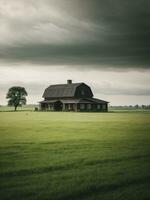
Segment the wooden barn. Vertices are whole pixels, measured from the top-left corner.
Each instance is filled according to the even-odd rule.
[[[62,84],[52,85],[45,89],[43,96],[44,100],[40,102],[40,109],[42,110],[49,111],[47,110],[56,111],[76,111],[103,112],[107,112],[108,110],[108,102],[106,101],[95,98],[93,98],[93,94],[91,88],[87,85],[84,83],[72,83],[72,80],[67,80],[67,84]]]

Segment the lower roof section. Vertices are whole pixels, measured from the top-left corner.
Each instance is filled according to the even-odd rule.
[[[94,104],[105,104],[110,102],[108,102],[100,99],[94,98],[85,98],[81,99],[81,98],[79,99],[74,98],[70,99],[57,99],[49,100],[45,100],[38,102],[42,104],[43,103],[54,103],[58,101],[63,102],[61,103],[67,104],[72,103],[70,104],[76,103],[74,104],[80,103],[84,103],[89,104],[87,103]]]

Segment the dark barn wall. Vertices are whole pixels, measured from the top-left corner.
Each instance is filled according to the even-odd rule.
[[[76,104],[74,103],[67,103],[63,104],[59,101],[54,102],[56,103],[47,103],[41,104],[41,110],[50,111],[70,111],[87,112],[107,112],[108,110],[108,104],[106,103],[100,104],[94,103],[80,103]],[[89,104],[90,104],[90,106],[89,108]]]
[[[80,104],[78,104],[77,107],[77,111],[82,112],[107,112],[108,111],[108,107],[107,103],[105,104],[99,104],[95,103],[91,104],[91,108],[90,109],[87,103],[86,104],[82,103]]]
[[[93,94],[90,87],[85,84],[83,84],[79,86],[76,88],[75,94],[75,98],[92,98],[93,96]]]

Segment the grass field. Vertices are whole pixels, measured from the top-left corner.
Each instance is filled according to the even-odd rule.
[[[34,111],[36,106],[37,107],[39,106],[36,105],[24,105],[21,107],[17,107],[17,111]],[[14,106],[0,106],[0,112],[10,112],[8,111],[13,112],[14,110]]]
[[[30,112],[25,111],[21,112],[0,112],[0,199],[21,200],[84,200],[149,200],[150,198],[150,112],[123,112],[101,113],[88,113]]]

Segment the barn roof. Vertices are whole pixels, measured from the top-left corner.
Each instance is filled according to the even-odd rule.
[[[101,103],[99,104],[108,103],[110,102],[102,100],[101,99],[93,98],[85,98],[89,101],[91,101],[95,103]]]
[[[78,99],[72,99],[66,100],[68,99],[62,99],[58,101],[60,101],[63,103],[87,103],[96,104],[94,103],[98,104],[102,104],[109,103],[109,102],[99,99],[93,98],[82,98],[84,99],[80,98]],[[55,102],[59,100],[57,99],[52,99],[54,100],[44,100],[38,103],[55,103]]]
[[[45,98],[47,97],[52,98],[67,97],[74,97],[75,92],[77,87],[85,83],[72,83],[70,84],[63,84],[51,85],[47,88],[45,90],[43,96]]]

